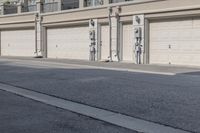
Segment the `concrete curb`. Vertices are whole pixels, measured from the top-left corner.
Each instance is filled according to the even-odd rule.
[[[69,63],[61,63],[46,61],[41,63],[41,61],[26,60],[22,60],[14,59],[14,61],[18,61],[16,62],[21,63],[27,65],[33,65],[33,66],[35,65],[44,67],[44,66],[48,68],[51,66],[47,65],[48,64],[53,65],[57,65],[52,67],[66,68],[65,67],[67,68],[68,67],[67,65],[73,66],[76,67],[81,67],[93,69],[98,69],[107,70],[118,71],[129,72],[142,73],[151,74],[164,75],[173,76],[177,74],[175,73],[168,72],[164,72],[148,71],[144,70],[132,69],[118,68],[104,67],[98,66],[88,65],[84,65]],[[24,61],[28,61],[32,63],[39,63],[41,64],[36,64],[24,63]],[[44,64],[45,63],[47,64]]]

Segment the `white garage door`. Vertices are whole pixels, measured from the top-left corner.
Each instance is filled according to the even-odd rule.
[[[135,61],[134,46],[133,48],[134,44],[133,40],[134,38],[133,28],[132,24],[124,24],[123,27],[123,40],[122,55],[122,60],[124,61],[131,62]]]
[[[150,63],[163,64],[167,64],[186,65],[200,65],[200,19],[193,18],[189,18],[187,19],[183,18],[181,19],[171,20],[155,21],[150,23]]]
[[[34,56],[35,48],[35,34],[34,30],[12,30],[8,31],[1,31],[1,55],[4,56]]]
[[[78,27],[63,28],[47,29],[47,47],[48,57],[51,58],[59,58],[76,59],[80,59],[89,60],[89,47],[90,43],[89,36],[89,29],[88,27],[80,26]]]
[[[110,52],[108,51],[110,50],[109,43],[109,26],[107,25],[102,25],[101,28],[101,60],[108,60],[109,58],[110,53],[109,55]]]

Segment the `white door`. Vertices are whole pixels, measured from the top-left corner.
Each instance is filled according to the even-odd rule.
[[[89,36],[89,28],[85,26],[79,26],[75,27],[61,28],[47,29],[47,53],[49,58],[61,58],[74,59],[78,59],[89,60],[89,47],[90,43]]]
[[[107,25],[102,25],[101,28],[101,60],[108,60],[110,55],[109,39],[109,26]]]
[[[135,62],[134,46],[134,33],[132,24],[124,24],[123,27],[123,42],[122,47],[123,45],[122,50],[122,60],[124,61],[131,62]]]
[[[180,19],[168,20],[159,21],[155,21],[150,23],[150,63],[162,64],[166,64],[187,65],[200,65],[200,19],[194,18],[184,18]]]
[[[7,31],[1,31],[1,52],[2,56],[34,56],[35,48],[35,31],[33,30],[11,30]]]

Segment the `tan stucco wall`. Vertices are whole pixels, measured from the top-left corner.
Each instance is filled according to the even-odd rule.
[[[35,13],[24,13],[26,14],[14,15],[9,15],[1,16],[0,19],[0,29],[12,28],[27,27],[34,27],[35,23]]]
[[[43,24],[51,23],[66,22],[83,20],[87,20],[91,18],[100,18],[104,19],[108,17],[108,7],[111,6],[113,9],[113,15],[119,8],[121,9],[120,16],[131,16],[135,14],[144,14],[149,15],[163,13],[171,13],[171,14],[168,15],[173,15],[171,12],[174,11],[175,14],[180,14],[179,11],[183,11],[187,14],[189,11],[191,15],[193,13],[197,14],[199,12],[192,12],[189,10],[193,10],[200,9],[200,1],[198,0],[155,0],[152,2],[148,2],[148,0],[145,1],[147,2],[141,2],[135,1],[137,2],[120,3],[108,5],[107,6],[87,8],[82,9],[78,9],[66,11],[52,13],[42,14],[43,18]]]
[[[148,17],[155,17],[168,16],[176,14],[178,15],[191,14],[198,14],[199,11],[196,9],[200,9],[200,0],[144,0],[144,2],[141,2],[141,0],[136,0],[132,2],[128,2],[113,4],[96,7],[91,7],[79,9],[75,9],[69,10],[50,13],[42,14],[43,18],[42,24],[61,23],[77,21],[86,21],[92,18],[106,19],[108,16],[108,7],[112,7],[113,11],[113,15],[120,7],[121,11],[119,15],[122,17],[127,16],[131,16],[135,14],[144,14]],[[16,24],[22,23],[26,24],[27,23],[33,23],[35,20],[35,13],[24,13],[22,14],[14,15],[10,15],[0,16],[0,27],[5,27],[7,23],[8,24],[12,24],[13,28]],[[195,11],[190,11],[193,10]]]

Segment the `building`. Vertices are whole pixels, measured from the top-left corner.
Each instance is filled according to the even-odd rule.
[[[200,66],[200,0],[41,0],[33,1],[35,0],[25,1],[17,2],[15,11],[7,13],[9,8],[5,10],[5,4],[1,4],[0,29],[0,52],[1,56],[25,56],[29,57],[42,56],[45,58],[57,58],[76,59],[96,61],[100,61],[104,60],[148,64],[162,64],[185,65],[189,65]]]

